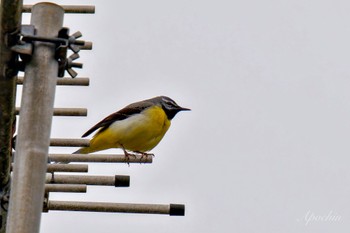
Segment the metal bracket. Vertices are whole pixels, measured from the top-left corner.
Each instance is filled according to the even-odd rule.
[[[33,25],[22,25],[21,29],[20,38],[17,44],[11,47],[12,50],[20,55],[21,61],[18,61],[18,66],[17,66],[20,71],[24,71],[25,65],[29,60],[34,51],[33,42],[37,41],[44,42],[53,43],[56,47],[56,52],[55,57],[59,64],[58,77],[64,77],[65,72],[66,70],[73,79],[77,76],[77,72],[72,68],[82,68],[84,64],[75,62],[73,61],[79,58],[78,54],[83,46],[85,46],[85,41],[81,40],[76,40],[82,36],[81,32],[78,31],[71,35],[69,35],[69,28],[63,27],[59,32],[56,38],[37,36],[36,31]],[[67,57],[68,48],[74,53],[71,56]]]

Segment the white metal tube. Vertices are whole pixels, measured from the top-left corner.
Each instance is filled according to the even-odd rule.
[[[80,185],[74,184],[46,184],[45,187],[45,192],[67,192],[82,193],[86,193],[87,189],[87,185],[81,184]]]
[[[153,158],[151,155],[145,156],[140,155],[127,157],[123,154],[49,154],[49,157],[50,161],[61,162],[91,162],[112,163],[152,163]]]
[[[51,138],[50,141],[50,146],[65,147],[82,147],[89,146],[90,140],[88,139],[73,139],[55,138]]]
[[[19,126],[16,149],[16,155],[14,163],[13,179],[11,185],[11,192],[9,210],[9,219],[6,231],[8,233],[38,233],[40,228],[41,212],[42,212],[44,197],[44,189],[47,166],[48,151],[50,140],[50,135],[57,75],[58,71],[58,63],[55,59],[55,45],[47,42],[34,42],[34,51],[30,60],[25,69],[25,79],[23,88]],[[37,36],[57,37],[58,31],[62,28],[64,12],[63,8],[55,4],[49,3],[39,3],[33,6],[32,11],[31,24],[35,26]]]
[[[75,172],[84,173],[88,172],[88,165],[86,164],[48,164],[47,167],[47,171],[48,173],[57,172]],[[11,166],[11,170],[13,170],[13,163]]]
[[[87,109],[85,108],[54,108],[53,113],[54,116],[87,116]],[[20,108],[16,106],[15,113],[18,115],[20,112]]]
[[[87,5],[62,5],[62,6],[65,11],[65,13],[77,13],[94,14],[95,12],[95,6]],[[32,12],[32,5],[23,5],[22,13],[28,13]]]
[[[48,201],[47,206],[47,210],[80,211],[105,212],[135,213],[154,214],[163,214],[175,216],[185,216],[185,206],[181,204],[169,204],[171,205],[163,204],[149,204],[115,203],[91,202],[83,202],[61,201]]]
[[[81,77],[77,78],[61,78],[57,79],[57,84],[58,86],[62,85],[67,86],[89,86],[89,78],[84,77]],[[22,85],[24,80],[24,78],[22,77],[18,77],[16,81],[17,85]]]
[[[86,164],[48,164],[47,167],[47,172],[51,173],[54,172],[88,172],[88,165]]]
[[[97,185],[106,186],[125,187],[129,187],[130,183],[130,177],[128,176],[123,175],[107,176],[100,176],[78,175],[62,175],[52,174],[48,173],[47,175],[46,173],[46,183],[65,184],[76,184]]]

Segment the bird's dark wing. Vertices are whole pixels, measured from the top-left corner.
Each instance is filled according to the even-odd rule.
[[[145,109],[153,105],[152,102],[145,101],[141,101],[129,105],[122,109],[108,116],[99,122],[85,133],[81,137],[85,137],[89,135],[95,131],[95,130],[100,129],[100,131],[102,131],[109,127],[111,124],[117,121],[123,120],[135,114],[137,114],[141,112]]]

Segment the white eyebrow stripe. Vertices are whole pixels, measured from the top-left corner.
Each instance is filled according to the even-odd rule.
[[[170,104],[176,106],[177,105],[173,100],[163,97],[162,99],[166,104]]]

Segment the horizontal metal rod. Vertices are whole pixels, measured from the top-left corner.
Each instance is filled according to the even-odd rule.
[[[130,183],[130,177],[128,176],[117,175],[113,176],[99,176],[77,175],[60,175],[47,173],[46,176],[46,183],[72,184],[76,184],[97,185],[106,186],[125,187],[129,187]]]
[[[85,108],[54,108],[53,115],[56,116],[87,116],[87,109]],[[17,106],[15,111],[16,115],[18,115],[20,111],[20,108],[18,107]]]
[[[49,173],[56,172],[88,172],[88,165],[86,164],[48,164],[47,167],[47,172],[51,172]]]
[[[87,109],[85,108],[54,108],[54,116],[87,116]]]
[[[73,139],[55,138],[51,138],[50,141],[50,146],[63,147],[85,147],[89,146],[90,142],[90,140],[88,139]],[[55,161],[54,159],[53,161]]]
[[[132,156],[127,157],[123,154],[49,154],[49,157],[50,161],[61,162],[91,162],[112,163],[152,163],[153,158],[151,155],[147,156],[143,156],[139,155],[135,156],[136,157]]]
[[[60,6],[64,9],[65,13],[77,13],[94,14],[95,12],[95,6],[87,5],[62,5]],[[31,13],[32,7],[32,5],[23,5],[22,12],[25,13]]]
[[[78,184],[45,184],[45,192],[71,192],[82,193],[86,193],[87,191],[87,185],[82,184],[76,185]]]
[[[86,164],[48,164],[47,167],[47,171],[48,173],[57,172],[88,172],[88,165]],[[11,172],[13,168],[13,164],[11,164]],[[14,152],[13,155],[15,154]]]
[[[79,46],[80,49],[83,50],[92,50],[93,46],[93,43],[89,41],[85,41],[84,45]]]
[[[47,210],[73,211],[80,211],[103,212],[107,212],[130,213],[157,214],[161,214],[175,216],[185,216],[185,206],[181,204],[172,204],[168,205],[164,204],[144,204],[114,203],[92,202],[84,202],[62,201],[48,201],[47,206]]]
[[[83,77],[79,77],[81,78],[58,78],[57,81],[57,85],[75,86],[89,86],[89,78]],[[24,77],[18,77],[17,80],[17,84],[19,85],[23,85],[23,83]]]

